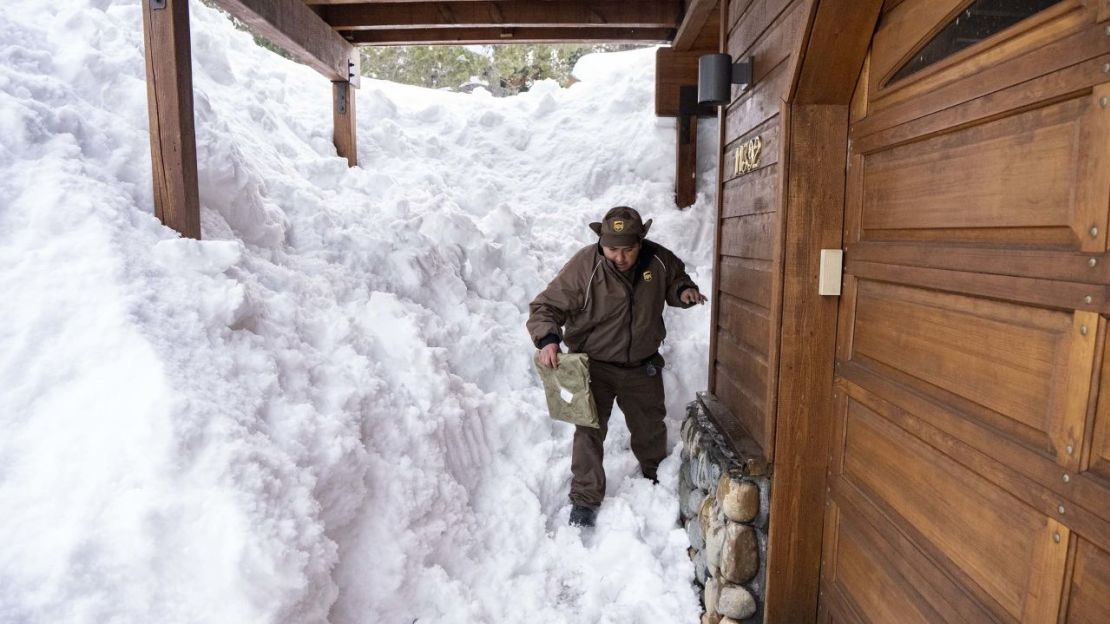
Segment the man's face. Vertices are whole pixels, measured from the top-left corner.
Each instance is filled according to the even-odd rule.
[[[604,256],[614,264],[618,270],[622,272],[627,271],[633,267],[637,260],[642,246],[638,243],[633,246],[621,247],[614,247],[602,246]]]

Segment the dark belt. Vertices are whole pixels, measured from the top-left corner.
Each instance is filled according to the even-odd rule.
[[[628,363],[611,362],[591,359],[589,361],[624,369],[631,369],[644,368],[646,376],[654,376],[662,366],[662,359],[657,352],[640,361]]]

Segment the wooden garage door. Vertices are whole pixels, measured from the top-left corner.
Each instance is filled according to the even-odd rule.
[[[830,459],[820,602],[821,621],[890,623],[981,622],[1110,622],[1110,372],[1107,327],[1110,256],[1106,253],[1110,182],[1110,1],[903,0],[887,2],[853,101],[845,221],[846,270],[837,341],[836,428]]]

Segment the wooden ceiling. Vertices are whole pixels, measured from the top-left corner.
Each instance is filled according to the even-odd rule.
[[[499,43],[614,42],[668,43],[674,40],[686,17],[692,13],[710,12],[717,1],[687,0],[461,0],[435,2],[396,0],[302,0],[306,5],[345,39],[355,45],[470,44]]]

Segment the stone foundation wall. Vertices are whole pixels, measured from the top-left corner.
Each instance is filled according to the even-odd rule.
[[[700,399],[690,404],[681,431],[683,444],[679,491],[682,521],[691,542],[690,555],[695,564],[696,579],[704,607],[703,624],[753,624],[762,622],[764,571],[761,562],[765,561],[767,538],[767,515],[770,480],[765,474],[753,474],[752,463],[739,455],[712,420]]]

